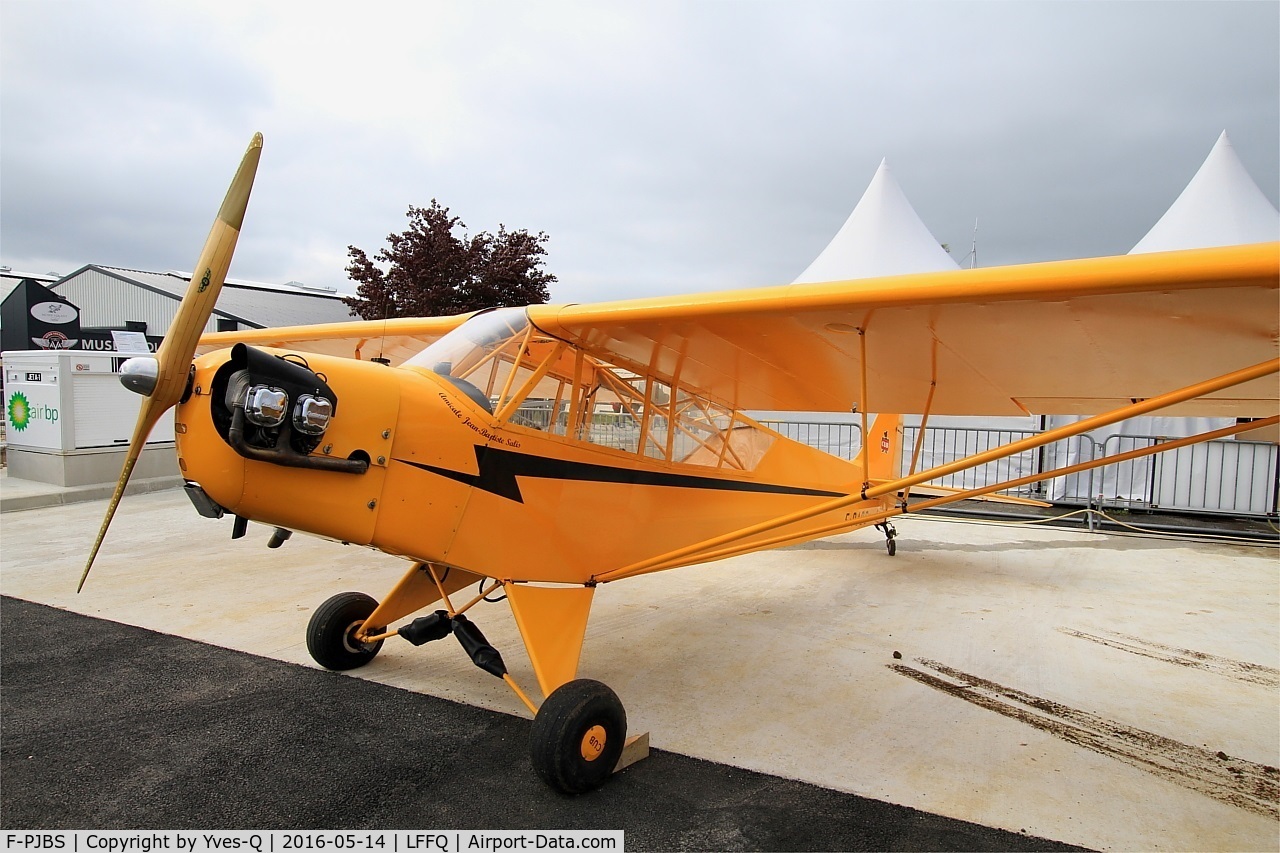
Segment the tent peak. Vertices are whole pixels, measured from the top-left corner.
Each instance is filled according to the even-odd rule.
[[[1163,216],[1131,250],[1131,254],[1275,241],[1280,237],[1280,214],[1257,186],[1236,153],[1225,128],[1199,169]]]
[[[816,282],[957,269],[958,265],[924,225],[893,176],[886,157],[882,160],[863,195],[846,221],[819,256],[795,279],[795,283]]]

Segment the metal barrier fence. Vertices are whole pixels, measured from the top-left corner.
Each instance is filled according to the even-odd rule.
[[[1011,490],[1005,493],[1066,505],[1106,509],[1154,510],[1256,517],[1276,516],[1280,509],[1280,468],[1276,444],[1229,440],[1206,442]],[[955,488],[971,489],[1161,443],[1168,437],[1115,434],[1100,442],[1085,434],[937,479],[934,484]],[[927,427],[917,470],[925,470],[1034,435],[1036,431],[953,427]],[[850,461],[855,458],[862,444],[859,423],[764,421],[765,425],[788,437]],[[908,471],[920,427],[905,425],[902,446],[901,471]]]

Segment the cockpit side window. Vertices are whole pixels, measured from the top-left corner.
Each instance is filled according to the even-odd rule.
[[[723,408],[688,389],[673,388],[669,383],[605,361],[562,342],[546,340],[540,344],[547,354],[538,366],[531,361],[522,368],[536,385],[531,393],[519,397],[512,421],[525,425],[534,425],[555,435],[653,459],[691,465],[753,471],[774,441],[774,436],[743,415]],[[536,350],[536,336],[528,351]]]
[[[723,408],[690,389],[609,362],[545,334],[530,324],[524,309],[507,308],[476,315],[405,363],[407,367],[429,370],[443,377],[501,422],[544,431],[565,438],[672,463],[753,471],[774,441],[774,435],[740,413]]]

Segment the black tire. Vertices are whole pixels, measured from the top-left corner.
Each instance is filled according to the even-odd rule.
[[[896,543],[894,539],[889,539],[887,542],[887,549],[888,555],[892,557],[896,555]]]
[[[533,722],[531,736],[531,761],[539,777],[556,791],[567,794],[581,794],[598,788],[611,774],[619,759],[625,742],[627,729],[625,709],[613,690],[598,681],[581,679],[568,683],[553,691],[539,709]]]
[[[341,671],[355,669],[368,663],[376,656],[382,645],[382,640],[372,643],[364,643],[354,640],[354,633],[377,608],[377,601],[364,593],[346,592],[331,597],[317,608],[309,621],[306,638],[308,651],[316,662],[327,669]]]

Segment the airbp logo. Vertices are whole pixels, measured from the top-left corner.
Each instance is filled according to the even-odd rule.
[[[20,432],[26,429],[30,420],[30,410],[27,398],[20,392],[12,395],[7,408],[8,419],[15,429]]]
[[[16,431],[23,432],[35,421],[43,420],[56,424],[59,418],[59,412],[57,408],[42,404],[33,406],[22,392],[16,392],[10,398],[7,408],[8,420]]]

